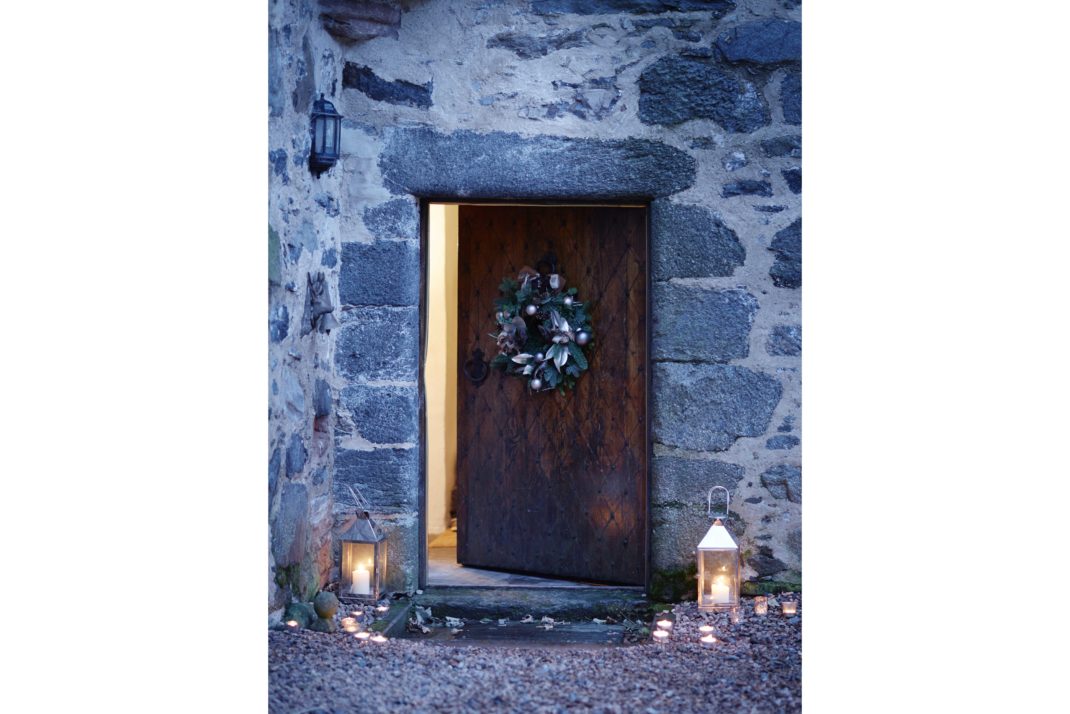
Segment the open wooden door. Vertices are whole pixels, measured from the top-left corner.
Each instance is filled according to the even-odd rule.
[[[528,393],[523,380],[494,370],[478,385],[458,372],[458,561],[466,565],[577,579],[637,585],[645,584],[647,553],[647,271],[646,208],[632,207],[499,206],[461,206],[459,211],[458,366],[463,366],[479,347],[488,362],[496,354],[494,308],[500,282],[552,251],[567,282],[588,306],[596,336],[586,372],[571,393]]]

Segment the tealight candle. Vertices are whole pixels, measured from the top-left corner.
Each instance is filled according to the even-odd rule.
[[[362,631],[355,634],[355,638],[361,641],[366,641],[371,637],[370,633],[366,631]]]
[[[343,629],[348,633],[354,633],[359,630],[359,626],[355,624],[351,624],[347,625],[343,625]]]
[[[387,612],[389,610],[389,606],[381,605],[375,608],[376,612],[383,613],[383,612]]]
[[[711,634],[714,630],[714,627],[710,625],[703,625],[699,627],[699,631],[705,635]]]
[[[670,635],[669,631],[659,629],[653,632],[652,635],[656,642],[666,642]]]
[[[344,627],[353,626],[351,625],[356,625],[356,619],[353,617],[345,617],[340,620],[340,624]]]
[[[712,634],[708,634],[701,637],[700,640],[705,646],[711,646],[717,642],[717,640]]]
[[[763,616],[767,615],[768,609],[768,604],[766,596],[756,596],[754,599],[754,611],[755,615]]]
[[[673,621],[668,619],[661,619],[656,622],[657,627],[662,630],[671,630],[673,626]]]
[[[357,618],[363,616],[364,613],[363,610],[354,610],[350,613],[352,617]]]
[[[377,643],[383,643],[387,641],[387,638],[381,634],[378,633],[370,637],[370,641]]]
[[[290,629],[298,629],[299,625],[299,623],[295,620],[290,620],[285,623]]]
[[[785,600],[781,604],[782,613],[786,616],[795,615],[797,611],[797,602]]]

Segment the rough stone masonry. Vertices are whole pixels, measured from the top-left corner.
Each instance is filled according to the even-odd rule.
[[[636,200],[651,201],[653,372],[652,553],[656,573],[680,573],[694,558],[694,546],[707,526],[705,491],[717,483],[733,491],[731,527],[740,539],[748,578],[797,582],[801,578],[800,327],[801,251],[801,47],[798,3],[791,0],[415,0],[399,3],[335,0],[271,0],[269,36],[269,450],[269,613],[337,576],[337,547],[332,538],[352,509],[346,484],[357,485],[373,504],[388,536],[389,588],[409,592],[417,587],[419,555],[419,196]],[[309,174],[309,109],[321,91],[344,114],[341,162],[318,179]],[[327,335],[308,329],[305,307],[308,273],[324,272],[340,327]]]

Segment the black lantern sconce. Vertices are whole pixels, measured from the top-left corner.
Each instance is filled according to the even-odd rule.
[[[338,161],[340,153],[340,124],[342,117],[335,109],[332,103],[324,99],[324,95],[321,92],[320,99],[314,102],[311,117],[312,145],[310,157],[310,167],[313,173],[318,176],[330,168]]]

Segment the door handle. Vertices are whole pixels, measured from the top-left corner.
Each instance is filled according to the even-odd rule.
[[[463,364],[463,372],[466,378],[472,383],[477,385],[483,382],[486,378],[489,372],[489,366],[485,360],[481,349],[477,347],[470,358]]]

